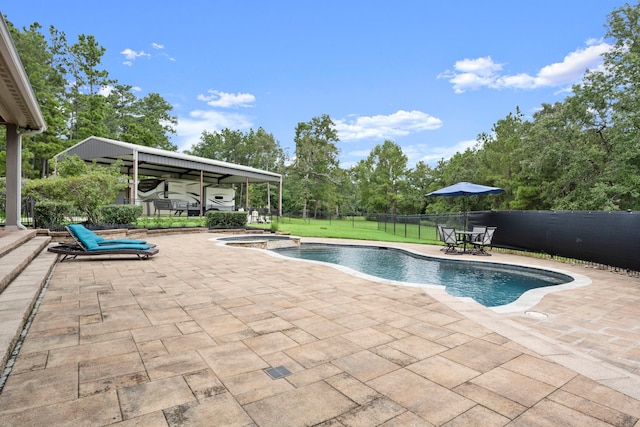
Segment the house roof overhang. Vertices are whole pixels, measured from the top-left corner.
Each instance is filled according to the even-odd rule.
[[[15,124],[20,132],[31,133],[37,133],[46,130],[46,125],[33,91],[3,16],[0,23],[0,124]]]

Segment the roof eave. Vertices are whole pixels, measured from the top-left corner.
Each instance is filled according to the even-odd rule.
[[[19,129],[21,133],[41,133],[47,128],[35,96],[6,23],[2,14],[0,25],[0,74],[2,90],[0,94],[0,115],[6,124],[15,124]]]

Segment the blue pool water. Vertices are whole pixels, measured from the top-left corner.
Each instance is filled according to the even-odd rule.
[[[570,276],[545,270],[494,263],[460,260],[450,260],[418,255],[398,249],[381,247],[317,244],[305,243],[295,247],[275,249],[277,253],[290,257],[338,264],[371,275],[395,281],[445,286],[447,292],[454,296],[472,298],[484,306],[493,307],[508,304],[516,300],[525,292],[531,289],[567,283],[573,280]]]

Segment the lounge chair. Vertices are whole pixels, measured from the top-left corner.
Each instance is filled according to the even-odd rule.
[[[443,241],[447,246],[445,253],[452,253],[459,254],[463,253],[456,249],[458,245],[464,244],[464,241],[458,240],[456,230],[452,227],[441,227],[442,235],[443,237]]]
[[[140,259],[146,259],[158,253],[159,249],[152,244],[146,243],[131,243],[131,239],[119,239],[119,243],[114,240],[107,241],[108,243],[99,244],[94,238],[94,234],[82,226],[78,227],[71,225],[67,227],[70,234],[75,241],[73,244],[65,243],[47,249],[51,252],[64,255],[62,262],[68,258],[73,259],[78,256],[97,255],[135,255]],[[124,243],[121,241],[129,241]]]
[[[115,244],[147,244],[146,240],[130,239],[106,239],[90,230],[80,224],[71,224],[65,227],[69,233],[72,238],[77,241],[82,238],[85,239],[93,239],[99,246]]]
[[[493,236],[497,227],[486,227],[486,232],[482,235],[482,239],[474,242],[473,243],[475,251],[474,254],[477,255],[483,255],[488,256],[492,255],[485,250],[486,247],[491,247],[492,243]]]

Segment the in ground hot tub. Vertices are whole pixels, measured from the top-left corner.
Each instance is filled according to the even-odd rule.
[[[300,245],[300,237],[295,236],[268,234],[260,234],[258,235],[243,235],[218,238],[217,240],[223,242],[229,246],[265,249],[272,249],[292,247]]]

